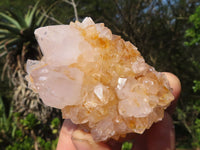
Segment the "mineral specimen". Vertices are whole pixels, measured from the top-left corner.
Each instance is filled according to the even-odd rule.
[[[150,128],[153,123],[162,119],[164,111],[174,98],[166,78],[162,73],[156,72],[154,68],[145,63],[143,58],[138,51],[136,47],[129,42],[123,40],[120,36],[114,35],[111,32],[103,23],[96,24],[88,17],[81,23],[77,21],[75,23],[71,22],[70,25],[62,25],[42,27],[36,30],[35,34],[44,56],[41,61],[32,60],[28,60],[27,65],[27,78],[30,88],[37,92],[45,104],[57,108],[62,109],[63,118],[70,118],[74,124],[79,124],[79,127],[92,134],[95,141],[104,141],[110,138],[117,139],[124,136],[128,133],[134,132],[142,134],[146,129]]]

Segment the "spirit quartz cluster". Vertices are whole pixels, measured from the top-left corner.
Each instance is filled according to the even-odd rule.
[[[27,79],[29,83],[29,87],[39,94],[40,97],[46,105],[61,109],[63,118],[70,119],[74,124],[78,124],[79,127],[92,134],[95,141],[104,141],[110,138],[117,139],[124,136],[128,133],[134,132],[142,134],[146,129],[150,128],[153,123],[162,119],[166,108],[174,98],[166,78],[162,73],[156,72],[154,68],[145,63],[143,58],[138,51],[136,47],[129,42],[125,41],[119,36],[112,34],[110,30],[101,23],[95,24],[91,18],[87,17],[81,22],[72,22],[68,25],[49,26],[40,28],[35,31],[35,34],[44,56],[40,61],[32,60],[28,60],[27,65]]]

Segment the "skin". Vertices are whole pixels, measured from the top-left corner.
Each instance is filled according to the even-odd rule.
[[[57,147],[57,150],[120,150],[123,141],[134,139],[133,143],[133,147],[132,150],[175,150],[175,133],[173,124],[171,116],[175,109],[177,101],[181,91],[181,84],[178,78],[174,75],[170,73],[165,72],[164,74],[165,74],[169,81],[170,86],[173,90],[173,94],[175,98],[171,105],[166,109],[165,114],[163,120],[152,125],[152,127],[144,132],[142,135],[134,134],[129,134],[126,138],[121,141],[117,141],[111,140],[106,143],[95,143],[93,140],[91,135],[80,130],[69,120],[65,120],[61,129],[61,130]]]

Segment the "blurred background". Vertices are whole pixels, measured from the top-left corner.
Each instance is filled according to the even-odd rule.
[[[0,0],[0,73],[1,77],[0,86],[0,148],[7,150],[55,150],[58,139],[59,132],[62,122],[61,111],[45,106],[41,101],[37,95],[27,88],[27,83],[25,79],[26,72],[25,68],[27,59],[41,59],[42,55],[34,36],[34,30],[41,26],[61,24],[67,24],[71,21],[75,21],[77,17],[81,21],[87,16],[92,17],[95,22],[104,22],[112,31],[115,34],[121,35],[124,39],[132,42],[139,50],[149,64],[153,66],[159,71],[163,71],[172,72],[180,78],[182,85],[182,91],[176,111],[173,116],[176,134],[176,145],[177,149],[200,149],[200,0],[39,0]]]

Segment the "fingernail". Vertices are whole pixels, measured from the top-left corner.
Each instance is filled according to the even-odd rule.
[[[93,140],[92,136],[88,133],[86,133],[80,130],[77,130],[73,132],[72,136],[72,140],[77,150],[109,150],[107,146],[103,144],[99,143],[97,143]]]

